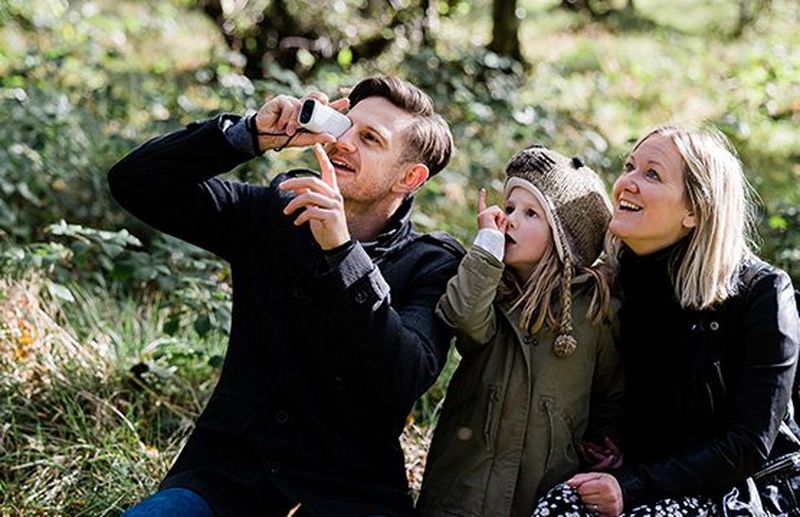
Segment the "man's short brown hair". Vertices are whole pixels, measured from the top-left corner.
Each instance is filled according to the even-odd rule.
[[[449,162],[453,147],[453,138],[447,122],[435,112],[431,98],[414,85],[395,76],[375,76],[363,80],[357,84],[349,94],[350,108],[368,97],[382,97],[414,117],[415,123],[407,130],[405,146],[400,160],[404,163],[422,163],[428,167],[430,178],[441,171]]]

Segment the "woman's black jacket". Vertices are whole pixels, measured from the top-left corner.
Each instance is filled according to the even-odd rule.
[[[613,472],[623,490],[625,509],[668,496],[719,494],[759,470],[768,459],[796,448],[791,435],[798,432],[791,415],[790,395],[796,367],[800,329],[792,284],[786,273],[754,257],[748,258],[739,271],[739,293],[710,310],[690,310],[679,307],[670,279],[671,262],[681,257],[683,242],[653,255],[639,258],[628,250],[622,252],[619,282],[624,297],[620,312],[621,348],[626,374],[626,400],[623,430],[625,467]]]

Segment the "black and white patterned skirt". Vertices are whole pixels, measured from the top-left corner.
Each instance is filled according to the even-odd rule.
[[[638,506],[622,514],[626,517],[680,517],[684,516],[703,517],[714,517],[723,515],[720,508],[710,497],[692,496],[679,498],[666,498],[647,505]],[[577,491],[565,484],[560,484],[553,488],[542,498],[538,501],[533,511],[532,517],[592,517],[598,514],[589,510],[583,505]]]

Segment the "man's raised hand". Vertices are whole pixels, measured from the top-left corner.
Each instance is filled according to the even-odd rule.
[[[297,195],[290,201],[284,209],[285,214],[289,215],[304,207],[293,223],[298,226],[308,222],[313,236],[323,250],[333,249],[349,241],[350,237],[344,210],[344,202],[338,187],[335,170],[322,145],[316,142],[313,147],[316,158],[319,162],[322,175],[321,178],[312,177],[290,178],[279,185],[279,189],[292,191]]]
[[[335,109],[341,111],[349,108],[349,98],[341,98],[329,103],[328,96],[321,92],[313,92],[300,99],[283,95],[278,96],[265,103],[258,112],[255,119],[255,127],[259,135],[259,146],[261,151],[291,147],[304,147],[319,143],[333,143],[336,139],[328,133],[315,133],[306,131],[300,128],[298,118],[303,102],[307,99],[314,99]]]

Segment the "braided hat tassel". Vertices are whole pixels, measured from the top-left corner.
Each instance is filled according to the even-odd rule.
[[[572,262],[569,252],[564,257],[563,281],[561,301],[561,319],[559,329],[559,334],[554,341],[553,347],[553,351],[556,356],[560,358],[566,357],[574,353],[578,343],[572,334],[573,329],[571,313],[572,311],[571,286],[573,278],[573,269]]]

